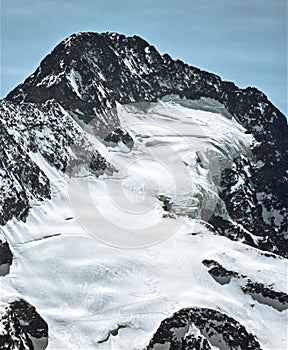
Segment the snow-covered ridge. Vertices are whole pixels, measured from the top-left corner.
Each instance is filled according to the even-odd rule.
[[[0,104],[1,155],[0,184],[1,189],[0,202],[1,224],[4,224],[14,216],[24,220],[27,217],[29,208],[36,202],[50,197],[50,187],[48,178],[33,160],[33,154],[38,152],[52,165],[57,169],[63,171],[67,170],[67,163],[74,159],[75,163],[80,156],[83,162],[83,154],[74,154],[71,146],[81,145],[81,149],[85,149],[85,154],[90,149],[89,155],[94,154],[99,161],[98,168],[103,172],[108,166],[105,160],[94,147],[90,144],[85,132],[63,108],[54,101],[47,101],[46,103],[39,105],[29,103],[17,104],[2,100]]]

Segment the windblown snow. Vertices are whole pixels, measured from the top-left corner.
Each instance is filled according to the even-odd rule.
[[[105,175],[96,178],[84,172],[72,178],[50,166],[39,153],[30,155],[52,182],[52,199],[33,207],[26,222],[11,220],[4,227],[4,234],[13,250],[14,258],[10,274],[1,278],[2,302],[8,301],[19,294],[34,306],[49,325],[49,337],[48,350],[70,349],[144,349],[162,320],[182,308],[198,306],[212,308],[228,314],[242,324],[248,331],[256,336],[264,350],[285,349],[287,342],[287,310],[279,311],[272,307],[258,302],[241,290],[240,283],[236,278],[224,285],[218,284],[207,272],[207,268],[201,263],[205,259],[215,260],[229,270],[233,270],[256,282],[274,285],[274,289],[285,292],[287,287],[287,267],[285,259],[266,256],[259,250],[214,234],[207,223],[199,220],[201,209],[224,210],[218,195],[218,176],[223,168],[238,154],[246,154],[252,142],[252,136],[245,133],[245,129],[219,105],[217,113],[201,108],[201,103],[196,106],[192,102],[174,99],[155,103],[116,105],[121,124],[134,139],[134,147],[130,151],[123,143],[115,147],[102,144],[99,151],[118,171],[111,176]],[[70,80],[74,90],[78,94],[77,75],[71,71]],[[90,134],[89,140],[99,145],[100,141]]]

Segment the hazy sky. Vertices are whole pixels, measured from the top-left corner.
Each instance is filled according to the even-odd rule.
[[[64,38],[77,31],[115,31],[128,35],[137,34],[151,43],[162,53],[167,53],[192,65],[220,75],[223,79],[234,81],[239,87],[255,86],[267,94],[270,100],[283,112],[287,115],[287,0],[137,0],[1,0],[1,97],[5,96],[9,91],[34,71],[42,59]]]

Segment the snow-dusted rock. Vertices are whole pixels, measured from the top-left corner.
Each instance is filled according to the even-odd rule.
[[[10,350],[44,350],[48,344],[48,328],[47,324],[39,315],[34,307],[30,305],[27,301],[21,299],[6,304],[2,302],[0,312],[1,312],[0,333],[0,348]]]
[[[0,103],[0,130],[1,136],[0,143],[1,167],[0,172],[1,186],[0,203],[0,221],[2,225],[14,217],[24,221],[27,216],[30,208],[35,201],[42,201],[46,198],[50,199],[50,183],[48,177],[38,165],[33,155],[39,154],[49,163],[57,169],[64,172],[75,171],[76,165],[85,165],[88,171],[93,171],[98,175],[104,172],[109,167],[107,162],[89,141],[85,133],[73,119],[70,115],[66,113],[60,105],[54,101],[48,101],[42,104],[24,103],[19,104],[3,100]]]
[[[212,346],[221,350],[228,349],[232,349],[254,350],[261,349],[260,345],[255,336],[250,333],[236,320],[221,312],[210,309],[194,307],[196,308],[190,308],[182,309],[163,321],[152,338],[146,350],[155,350],[163,349],[167,350],[186,349],[213,349]]]
[[[9,274],[10,266],[12,263],[12,253],[10,249],[9,245],[5,238],[1,233],[0,235],[0,277]]]
[[[239,273],[235,271],[228,270],[216,261],[206,259],[201,262],[209,268],[208,273],[213,277],[215,281],[222,285],[230,283],[232,278],[238,279],[241,290],[246,294],[250,295],[253,299],[262,304],[270,306],[281,312],[282,311],[288,309],[288,295],[282,291],[278,291],[274,290],[273,283],[267,286],[262,283],[252,281],[252,280],[245,275]]]

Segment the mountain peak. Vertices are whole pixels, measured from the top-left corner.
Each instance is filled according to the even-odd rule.
[[[262,92],[254,88],[241,89],[215,75],[190,66],[167,55],[160,55],[155,48],[137,36],[128,37],[113,32],[99,33],[75,33],[60,43],[41,63],[34,73],[0,102],[0,254],[0,275],[9,275],[3,279],[4,294],[0,306],[0,341],[8,348],[34,348],[33,339],[40,350],[47,346],[47,326],[28,303],[19,298],[21,294],[34,302],[47,319],[51,332],[49,348],[62,348],[67,344],[80,348],[94,348],[103,343],[119,348],[137,348],[155,349],[163,345],[182,349],[239,348],[260,349],[262,343],[271,348],[280,348],[283,343],[284,320],[288,302],[283,279],[287,256],[288,131],[286,119],[268,100]],[[17,260],[10,279],[9,273],[13,255]],[[161,320],[160,326],[149,343],[148,339]],[[269,324],[269,332],[262,331]]]
[[[78,119],[88,122],[95,121],[99,135],[106,135],[119,126],[119,121],[115,112],[116,102],[123,104],[134,102],[154,102],[168,95],[176,95],[180,97],[195,100],[207,97],[219,102],[249,130],[257,139],[262,140],[263,135],[262,131],[263,123],[269,126],[271,122],[277,119],[277,129],[285,133],[286,127],[279,127],[287,124],[285,117],[271,104],[263,93],[255,88],[240,89],[231,82],[225,82],[218,76],[188,65],[179,60],[174,60],[167,54],[162,55],[152,46],[143,39],[135,35],[129,37],[113,32],[98,33],[90,32],[80,32],[71,35],[56,46],[54,50],[43,59],[36,71],[21,84],[8,94],[6,99],[18,102],[25,102],[42,103],[52,99],[56,100],[66,110]]]
[[[160,94],[151,91],[151,76],[157,72],[157,66],[163,66],[164,60],[154,47],[149,45],[146,41],[137,36],[128,37],[112,32],[100,33],[85,32],[74,34],[61,42],[50,54],[45,57],[34,73],[8,95],[6,99],[21,102],[28,102],[41,103],[53,98],[71,112],[79,111],[78,116],[81,120],[89,121],[99,114],[104,112],[108,109],[114,108],[116,101],[125,103],[143,100],[154,100]],[[112,129],[117,125],[117,120],[112,118]],[[106,120],[106,128],[111,120]]]
[[[174,60],[168,55],[161,56],[153,46],[137,36],[128,37],[112,32],[101,33],[86,32],[74,34],[61,42],[41,63],[34,73],[8,95],[6,99],[21,103],[25,102],[44,103],[48,100],[55,100],[77,122],[89,123],[95,133],[103,139],[115,139],[114,131],[122,128],[117,113],[116,103],[125,104],[136,102],[155,102],[163,98],[177,95],[180,99],[199,100],[205,98],[216,101],[246,129],[247,133],[251,133],[256,141],[253,151],[254,158],[267,165],[254,170],[254,184],[259,192],[267,191],[267,195],[272,192],[275,199],[274,205],[282,211],[286,208],[284,190],[287,186],[288,181],[286,172],[288,160],[288,131],[286,118],[271,103],[263,93],[255,88],[239,89],[234,83],[222,81],[218,76],[188,65],[179,60]],[[259,217],[258,232],[275,230],[285,231],[287,226],[283,220],[281,228],[272,223],[267,226]],[[266,172],[266,167],[274,168],[277,162],[277,177],[283,179],[283,184],[272,186],[274,179],[273,172]],[[239,217],[238,207],[231,205],[231,198],[223,192],[222,196],[226,198],[227,204],[235,217]],[[213,218],[213,225],[222,227],[227,225],[217,218]],[[276,245],[281,252],[286,250],[280,240],[275,238]],[[227,187],[227,178],[231,175],[227,169],[221,185]],[[263,238],[263,247],[272,250],[273,245]],[[242,231],[230,226],[224,230],[237,230],[237,235],[244,236]],[[126,135],[128,140],[133,142],[125,133],[116,131],[120,139]],[[249,224],[245,222],[245,226],[250,229]],[[238,160],[234,167],[239,167]],[[254,206],[252,212],[259,208]]]

